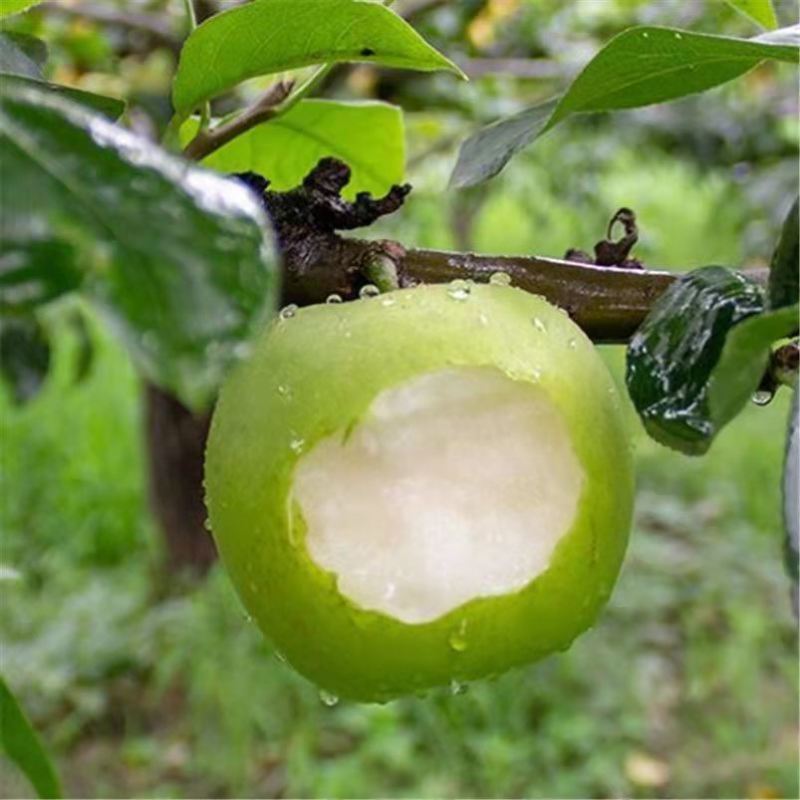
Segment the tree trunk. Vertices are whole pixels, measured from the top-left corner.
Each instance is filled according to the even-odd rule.
[[[149,384],[146,390],[146,440],[148,455],[148,475],[150,500],[154,515],[163,533],[167,566],[170,571],[188,570],[203,575],[215,560],[216,552],[213,540],[205,526],[207,516],[203,496],[203,478],[204,450],[210,422],[210,414],[195,415],[172,396]]]

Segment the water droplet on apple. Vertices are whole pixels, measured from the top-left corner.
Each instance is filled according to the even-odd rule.
[[[489,284],[497,286],[511,286],[511,278],[509,274],[502,271],[498,271],[493,273],[492,273],[489,279]]]
[[[289,445],[291,450],[296,453],[300,453],[302,450],[305,443],[305,440],[299,437],[293,437],[290,441]]]
[[[291,396],[291,388],[285,385],[281,384],[277,386],[277,391],[279,395],[288,400]]]
[[[341,304],[343,301],[342,297],[338,294],[334,293],[327,296],[325,303],[328,304]]]
[[[359,291],[359,298],[364,299],[370,299],[376,297],[381,293],[378,287],[372,284],[365,284]]]
[[[461,682],[453,678],[450,683],[450,692],[452,696],[462,695],[466,693],[468,689],[468,685],[464,682]]]
[[[531,320],[533,325],[539,332],[546,333],[547,329],[546,325],[539,317],[535,317]]]
[[[577,340],[574,338],[570,338],[567,343],[568,347],[571,349],[576,349],[577,345]]]
[[[460,279],[455,279],[448,285],[447,294],[453,299],[461,301],[467,300],[471,293],[471,286],[466,280]]]
[[[381,305],[385,307],[389,307],[395,304],[396,303],[396,299],[392,297],[387,296],[381,300]]]
[[[279,312],[279,318],[284,321],[290,319],[295,316],[298,310],[298,306],[295,304],[289,304],[281,309]]]
[[[458,627],[450,633],[448,641],[450,648],[457,652],[464,652],[468,646],[466,635],[466,629],[467,625],[466,620],[463,620]]]

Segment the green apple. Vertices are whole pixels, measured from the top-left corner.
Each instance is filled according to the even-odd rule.
[[[286,660],[329,693],[356,699],[383,701],[402,694],[493,675],[565,648],[595,621],[615,582],[627,542],[633,495],[631,453],[616,387],[591,342],[567,316],[541,298],[507,286],[459,283],[402,290],[348,303],[313,306],[282,315],[267,330],[224,385],[212,423],[206,458],[207,503],[213,532],[223,561],[248,611]]]

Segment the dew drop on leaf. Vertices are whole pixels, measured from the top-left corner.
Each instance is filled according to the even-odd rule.
[[[752,402],[759,406],[765,406],[769,404],[774,397],[774,391],[759,389],[752,396]]]

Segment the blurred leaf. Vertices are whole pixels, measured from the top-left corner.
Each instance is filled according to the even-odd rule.
[[[25,11],[29,8],[42,2],[42,0],[3,0],[0,4],[0,18],[2,18]]]
[[[27,776],[40,798],[60,798],[62,794],[59,780],[54,768],[36,733],[13,695],[4,678],[0,675],[0,742],[9,759]]]
[[[539,105],[527,109],[511,117],[499,121],[480,130],[465,141],[460,148],[457,161],[450,179],[451,187],[468,187],[482,182],[498,174],[513,156],[533,141],[539,134],[559,102],[559,98],[553,98]]]
[[[0,160],[0,182],[4,186],[1,225],[12,231],[33,226],[75,246],[84,275],[84,287],[129,347],[145,374],[195,408],[208,404],[228,367],[275,300],[274,253],[263,212],[253,195],[236,181],[226,180],[170,156],[153,144],[75,105],[33,87],[5,86],[0,94],[0,145],[9,156]]]
[[[793,400],[790,412],[786,444],[782,492],[783,496],[783,516],[785,527],[785,542],[784,551],[787,570],[793,582],[793,596],[795,604],[795,613],[797,613],[797,598],[800,551],[800,402],[800,386],[795,386]]]
[[[537,110],[544,106],[532,107],[526,126],[526,111],[479,131],[464,142],[452,180],[453,185],[462,187],[476,184],[496,174],[514,153],[574,113],[597,112],[639,107],[664,102],[711,89],[742,75],[767,58],[797,64],[800,45],[800,25],[748,39],[739,39],[661,27],[637,27],[628,29],[614,38],[592,59],[559,100],[545,124]]]
[[[45,330],[34,316],[19,317],[0,319],[0,374],[9,387],[14,401],[18,404],[23,404],[33,399],[42,387],[49,369],[51,357],[51,349]]]
[[[35,79],[42,79],[42,69],[47,58],[47,48],[44,42],[32,36],[25,34],[0,31],[0,73],[19,75]]]
[[[770,307],[776,308],[800,302],[800,247],[798,227],[799,202],[800,198],[795,200],[789,211],[782,227],[781,234],[771,262],[768,291]]]
[[[398,107],[379,102],[339,102],[327,100],[303,100],[286,113],[245,133],[208,157],[203,163],[223,173],[253,171],[269,178],[272,189],[285,190],[295,187],[321,158],[331,156],[341,159],[351,167],[353,173],[345,196],[353,196],[361,190],[383,195],[392,185],[402,181],[405,167],[405,144],[402,112]],[[197,131],[198,121],[190,118],[181,128],[182,144],[187,144]]]
[[[318,0],[255,0],[212,17],[193,31],[184,44],[173,86],[173,103],[179,116],[185,118],[204,101],[236,85],[245,79],[328,62],[372,62],[394,67],[427,71],[446,69],[461,75],[459,68],[432,47],[401,18],[380,3],[357,0],[326,0],[323,9]]]
[[[75,248],[67,241],[52,239],[15,238],[11,235],[4,235],[0,244],[0,313],[29,311],[79,287],[84,276],[77,265]]]
[[[24,88],[29,87],[58,96],[79,104],[91,111],[101,114],[111,120],[117,120],[125,110],[125,103],[119,99],[80,90],[54,83],[32,79],[19,75],[2,75],[1,83],[3,89]]]
[[[778,22],[772,2],[772,0],[726,0],[729,5],[756,22],[764,28],[769,29],[777,28]]]
[[[716,434],[741,408],[758,385],[766,366],[771,344],[777,339],[788,334],[796,323],[796,310],[790,309],[762,314],[764,300],[761,288],[740,275],[721,267],[705,267],[681,277],[657,300],[645,321],[632,339],[628,349],[626,379],[630,395],[648,433],[659,442],[689,454],[701,454],[707,450]]]

